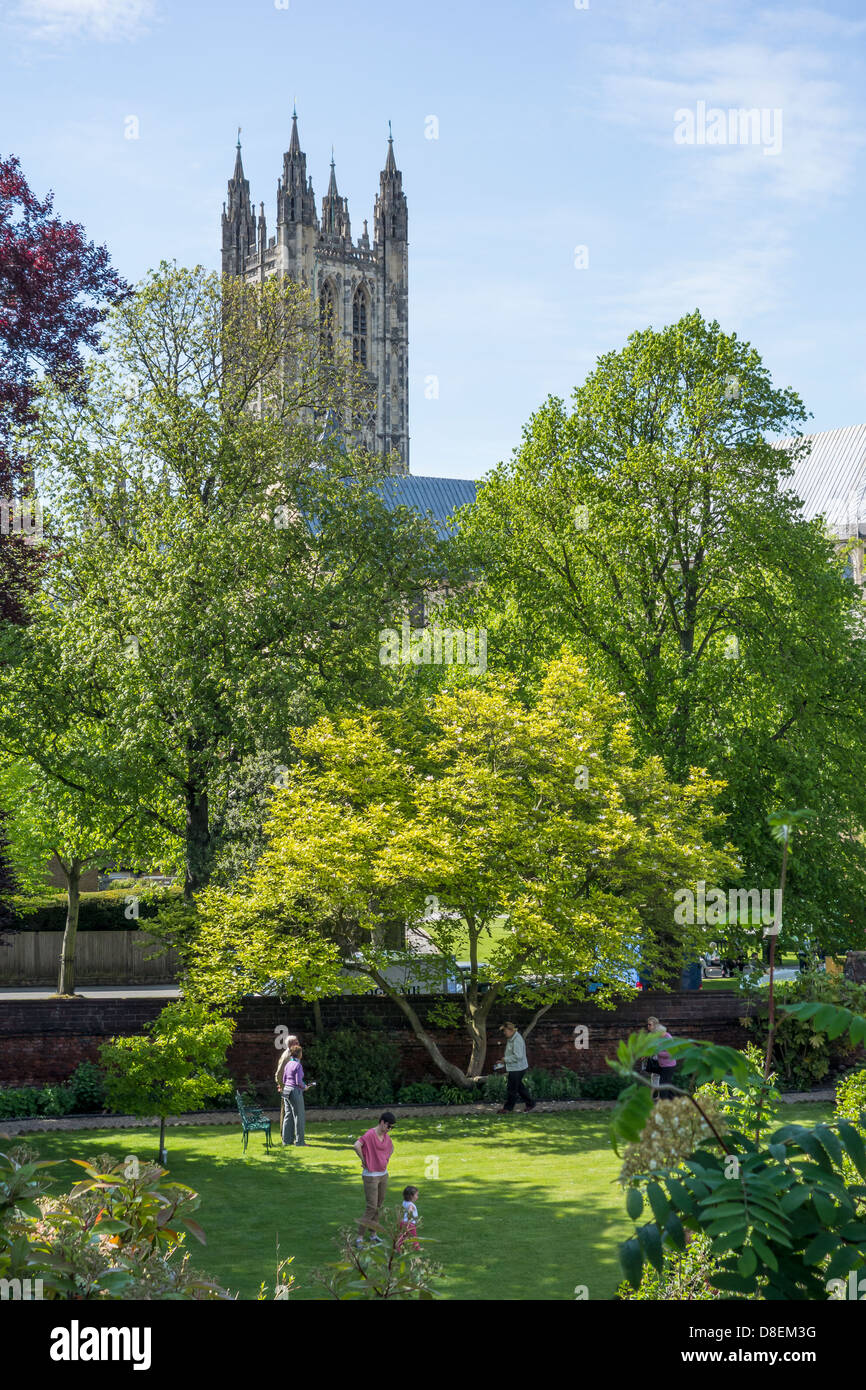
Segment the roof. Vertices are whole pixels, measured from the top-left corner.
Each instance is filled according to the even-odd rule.
[[[811,445],[810,452],[795,464],[792,478],[787,481],[787,487],[802,500],[804,516],[809,519],[824,515],[830,529],[845,537],[855,533],[859,526],[866,528],[866,423],[803,436]],[[799,441],[792,437],[776,441],[777,447],[791,446]]]
[[[427,514],[431,516],[440,539],[446,538],[455,529],[447,524],[457,509],[475,501],[477,485],[474,481],[441,477],[423,477],[408,475],[391,475],[376,482],[372,488],[392,511],[401,506],[413,509],[422,515]]]

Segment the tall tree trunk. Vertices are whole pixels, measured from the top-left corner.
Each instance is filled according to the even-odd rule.
[[[211,839],[209,823],[208,790],[196,780],[191,779],[186,786],[185,834],[186,832],[184,898],[189,903],[197,891],[206,884],[211,865]]]
[[[321,1009],[321,1005],[319,999],[313,999],[313,1011],[315,1034],[318,1039],[324,1038],[324,1030]]]
[[[60,959],[57,993],[62,996],[74,994],[75,970],[75,950],[79,916],[81,862],[74,858],[66,866],[54,852],[66,879],[67,895],[67,912]]]
[[[165,1166],[167,1159],[165,1140],[166,1119],[163,1115],[160,1120],[159,1154],[158,1161],[160,1165]]]
[[[781,927],[790,831],[785,837],[781,870],[778,912],[774,918],[773,929],[770,940],[769,965],[768,1022],[769,1027],[764,1070],[765,1079],[769,1077],[772,1069],[773,1050],[775,1027],[775,1003],[774,988],[775,950],[779,932]]]

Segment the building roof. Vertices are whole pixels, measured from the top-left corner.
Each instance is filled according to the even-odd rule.
[[[401,506],[413,509],[423,515],[430,515],[441,540],[453,533],[454,527],[447,524],[457,509],[475,501],[477,485],[474,481],[441,477],[407,475],[391,475],[378,481],[373,487],[391,511]]]
[[[804,516],[809,519],[824,515],[828,525],[838,536],[846,538],[856,533],[858,528],[866,528],[866,424],[859,424],[804,436],[811,446],[809,453],[795,464],[793,475],[786,486],[802,500]],[[797,442],[793,437],[777,441],[777,447],[789,446]]]

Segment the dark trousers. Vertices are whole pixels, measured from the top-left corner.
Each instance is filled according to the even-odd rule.
[[[507,1111],[512,1111],[519,1097],[529,1108],[533,1105],[532,1097],[526,1088],[523,1080],[526,1075],[527,1069],[517,1071],[507,1071],[507,1093],[503,1108]]]

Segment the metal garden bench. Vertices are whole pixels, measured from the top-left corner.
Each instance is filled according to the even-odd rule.
[[[263,1131],[265,1135],[266,1150],[271,1148],[271,1122],[259,1107],[245,1103],[241,1091],[236,1089],[236,1100],[243,1128],[243,1151],[246,1152],[249,1133],[259,1131]]]

